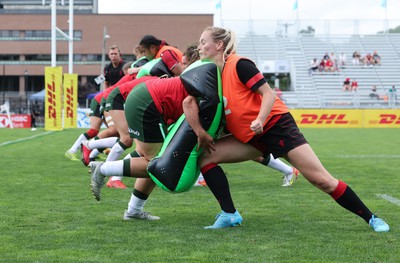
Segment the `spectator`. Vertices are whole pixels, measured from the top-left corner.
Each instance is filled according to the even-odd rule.
[[[350,78],[347,77],[343,83],[343,89],[341,90],[345,91],[349,91],[351,90],[350,87]]]
[[[330,57],[329,57],[332,62],[333,66],[333,71],[336,71],[337,69],[337,60],[335,55],[334,52],[331,52],[331,53]]]
[[[31,131],[35,131],[37,130],[36,127],[36,119],[37,113],[34,108],[33,106],[30,113],[31,117]]]
[[[372,63],[375,65],[379,65],[380,67],[380,62],[381,58],[378,54],[376,50],[373,52],[372,61]]]
[[[360,64],[360,60],[361,56],[359,52],[357,51],[355,51],[352,56],[353,57],[352,62],[354,66],[358,66]]]
[[[323,59],[322,58],[319,64],[319,71],[325,71],[325,60]]]
[[[339,67],[341,68],[345,67],[346,63],[346,55],[342,52],[339,57]]]
[[[325,71],[330,72],[334,72],[335,70],[333,62],[329,57],[325,62]]]
[[[397,95],[396,93],[397,91],[395,86],[393,85],[389,90],[389,98],[393,99],[397,99]]]
[[[371,89],[371,93],[369,95],[371,99],[380,99],[380,97],[378,93],[377,94],[377,89],[376,85],[373,85]]]
[[[368,53],[364,56],[363,60],[364,66],[367,66],[372,67],[373,61],[372,55],[369,53]]]
[[[354,91],[358,91],[358,83],[354,78],[351,84],[351,90]]]
[[[325,61],[329,59],[329,55],[327,51],[324,56],[323,57],[323,58]]]
[[[317,60],[317,58],[313,58],[315,59],[311,60],[309,70],[309,75],[313,75],[311,74],[316,71],[317,69],[318,71],[319,65],[319,64]]]

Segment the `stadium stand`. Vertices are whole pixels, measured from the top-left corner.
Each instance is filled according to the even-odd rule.
[[[283,92],[283,96],[287,105],[292,108],[400,108],[400,99],[388,90],[393,86],[400,87],[400,34],[356,35],[336,35],[324,36],[304,35],[285,37],[275,37],[251,34],[239,38],[238,54],[248,57],[257,63],[266,60],[286,59],[291,61],[291,90]],[[346,66],[334,72],[315,72],[310,77],[308,69],[310,61],[314,58],[321,59],[326,52],[334,52],[337,60],[341,52],[347,56]],[[370,66],[352,65],[352,55],[354,51],[359,51],[363,57],[367,53],[372,53],[376,50],[381,57],[381,65]],[[342,92],[342,83],[346,77],[357,80],[360,89],[356,92]],[[374,99],[369,96],[371,87],[376,85],[381,95],[381,100]]]

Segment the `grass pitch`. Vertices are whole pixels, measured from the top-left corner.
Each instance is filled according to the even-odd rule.
[[[95,201],[90,192],[88,169],[79,162],[70,161],[64,157],[64,153],[84,129],[71,129],[60,132],[31,131],[27,129],[0,129],[0,176],[0,262],[400,262],[399,232],[400,224],[400,178],[398,166],[400,158],[400,131],[396,129],[301,129],[324,165],[333,175],[349,184],[372,211],[389,223],[391,230],[387,233],[376,233],[360,218],[340,207],[328,196],[311,185],[301,176],[291,188],[281,188],[281,173],[253,162],[223,165],[229,180],[234,201],[244,220],[241,227],[217,230],[204,230],[202,226],[211,225],[220,208],[207,187],[195,187],[187,193],[170,194],[157,187],[147,202],[146,210],[162,218],[158,221],[123,221],[122,216],[130,197],[134,179],[128,177],[123,181],[129,186],[129,190],[103,189],[101,202]]]

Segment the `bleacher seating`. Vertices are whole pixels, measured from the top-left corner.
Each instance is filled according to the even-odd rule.
[[[400,108],[400,91],[397,100],[374,100],[368,96],[373,85],[378,86],[378,91],[382,96],[388,98],[388,91],[391,86],[395,86],[400,90],[400,34],[376,35],[354,36],[324,36],[302,35],[290,37],[274,37],[250,34],[239,39],[238,54],[248,57],[257,63],[263,60],[272,60],[285,59],[291,61],[291,90],[283,93],[287,106],[294,108],[322,108],[326,107],[341,108]],[[337,60],[342,52],[347,56],[346,66],[335,72],[315,72],[310,76],[308,70],[310,61],[314,58],[321,59],[325,53],[331,54],[332,51],[335,55]],[[357,50],[363,56],[368,53],[372,53],[376,50],[381,57],[381,65],[369,67],[360,65],[355,67],[352,63],[352,53]],[[357,80],[359,87],[359,92],[342,92],[343,81],[346,77]]]

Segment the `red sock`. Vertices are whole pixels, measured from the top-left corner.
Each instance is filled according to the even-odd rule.
[[[340,180],[339,181],[338,185],[334,191],[330,194],[334,200],[336,200],[340,197],[342,196],[345,191],[347,187],[347,184]]]

